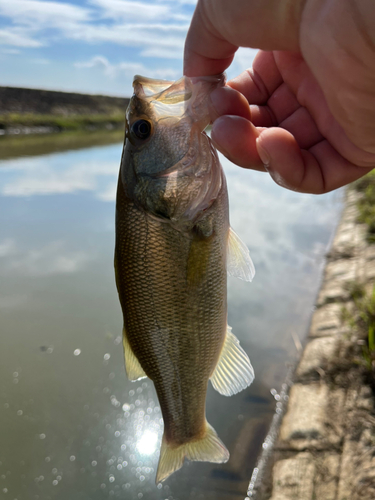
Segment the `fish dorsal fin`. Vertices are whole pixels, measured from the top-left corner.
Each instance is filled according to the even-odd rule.
[[[135,381],[147,377],[147,376],[140,364],[138,360],[133,352],[127,339],[125,329],[123,331],[123,343],[125,359],[125,365],[128,378],[131,381]]]
[[[255,274],[255,269],[247,247],[242,241],[232,228],[230,228],[228,236],[227,253],[227,270],[228,274],[246,281],[252,281]]]
[[[247,355],[240,345],[238,340],[235,335],[231,332],[231,327],[227,326],[227,330],[226,337],[218,363],[210,379],[213,386],[220,394],[227,396],[233,395],[241,391],[250,385],[254,379],[254,370]]]

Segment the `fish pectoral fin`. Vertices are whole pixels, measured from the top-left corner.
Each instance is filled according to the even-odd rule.
[[[229,228],[227,248],[227,273],[245,281],[252,281],[255,275],[255,268],[246,245],[242,241],[232,228]]]
[[[177,446],[169,445],[166,441],[164,435],[162,440],[160,456],[156,478],[156,484],[163,481],[173,473],[182,467],[185,457],[192,461],[203,461],[215,463],[224,463],[228,461],[229,457],[229,452],[218,436],[216,432],[211,425],[206,422],[206,429],[205,434],[202,438]]]
[[[123,330],[123,343],[125,359],[125,365],[128,378],[131,381],[135,381],[147,377],[147,376],[140,364],[138,360],[133,352],[127,339],[125,330]]]
[[[231,327],[227,326],[227,330],[226,337],[218,363],[210,379],[213,386],[219,393],[226,396],[230,396],[238,393],[250,385],[254,379],[254,370],[246,353],[240,345],[239,341],[231,331]]]

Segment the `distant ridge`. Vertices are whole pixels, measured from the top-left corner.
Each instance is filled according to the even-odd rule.
[[[61,116],[103,114],[125,113],[126,108],[129,102],[129,98],[116,97],[65,92],[11,87],[0,87],[0,115],[4,115],[12,113],[21,114],[29,114]]]

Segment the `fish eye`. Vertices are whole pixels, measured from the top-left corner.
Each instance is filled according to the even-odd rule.
[[[138,120],[132,125],[131,130],[137,138],[144,140],[148,138],[150,136],[151,132],[151,123],[148,121],[143,119],[139,119],[141,120]]]

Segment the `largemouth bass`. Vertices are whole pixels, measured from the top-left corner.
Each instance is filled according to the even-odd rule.
[[[229,396],[247,387],[255,377],[248,357],[227,325],[227,272],[250,281],[255,273],[247,248],[229,226],[228,197],[225,177],[216,152],[204,130],[209,123],[208,95],[216,87],[224,84],[223,77],[200,79],[182,78],[176,82],[157,80],[136,76],[133,83],[134,93],[126,113],[126,133],[117,192],[115,265],[116,281],[124,319],[123,341],[127,374],[131,381],[147,376],[154,382],[164,421],[164,431],[156,480],[160,482],[183,465],[184,459],[222,463],[228,460],[229,452],[206,420],[205,404],[208,379],[221,394]]]

